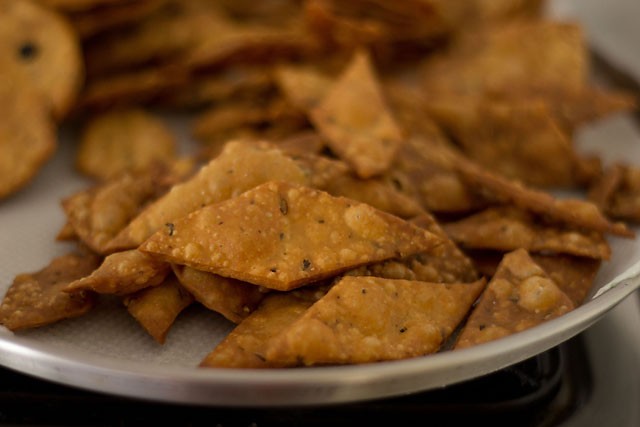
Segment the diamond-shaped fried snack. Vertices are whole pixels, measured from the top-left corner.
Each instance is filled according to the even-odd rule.
[[[578,24],[545,20],[514,20],[505,24],[486,26],[480,31],[471,31],[462,34],[445,54],[432,56],[426,63],[423,70],[423,86],[429,96],[446,97],[455,94],[461,95],[480,94],[497,90],[506,91],[528,87],[543,88],[561,88],[567,90],[578,90],[586,84],[588,77],[588,52],[582,29]],[[541,51],[545,56],[541,60]]]
[[[463,252],[457,246],[445,233],[432,215],[424,211],[420,216],[412,218],[411,222],[431,232],[442,239],[442,243],[436,247],[424,252],[400,259],[394,259],[360,267],[345,273],[354,276],[372,276],[391,279],[401,279],[440,283],[469,283],[477,280],[479,276],[471,259]]]
[[[256,187],[230,200],[205,207],[171,223],[151,237],[140,246],[141,250],[161,260],[183,265],[279,290],[288,290],[332,276],[357,266],[426,251],[442,242],[431,233],[397,217],[351,199],[332,196],[325,192],[300,185],[278,181],[272,181]]]
[[[89,274],[98,266],[99,258],[92,254],[68,254],[54,258],[45,268],[33,273],[26,273],[17,275],[8,290],[0,306],[0,324],[11,330],[18,330],[39,327],[65,319],[81,316],[90,310],[95,305],[95,295],[91,292],[82,291],[72,294],[64,292],[64,288],[71,282]]]
[[[561,225],[546,223],[532,213],[509,206],[500,206],[486,209],[480,212],[453,222],[445,223],[443,227],[449,237],[464,249],[484,249],[508,252],[522,247],[530,252],[547,252],[580,256],[608,260],[611,255],[611,248],[601,232],[574,229]]]
[[[109,243],[143,208],[166,192],[170,187],[184,178],[190,173],[192,166],[189,161],[179,161],[168,170],[165,166],[154,167],[141,173],[131,173],[127,172],[123,174],[64,198],[61,203],[70,227],[80,240],[95,252],[104,255],[110,252]]]
[[[63,290],[70,293],[89,290],[102,294],[126,295],[144,288],[160,285],[170,271],[170,265],[149,256],[135,249],[114,253],[106,257],[98,268],[89,275],[69,283]]]
[[[454,349],[461,349],[504,337],[535,326],[573,310],[575,306],[571,300],[546,273],[542,268],[533,261],[525,249],[519,249],[505,255],[470,316],[457,339]]]
[[[180,313],[194,301],[193,296],[181,286],[175,276],[171,274],[159,285],[144,289],[125,297],[123,301],[128,311],[153,338],[156,342],[163,344],[171,327]]]
[[[403,139],[402,132],[391,113],[388,107],[368,53],[360,50],[354,54],[352,61],[332,85],[321,102],[311,110],[310,116],[312,122],[321,134],[326,137],[329,147],[352,167],[359,177],[369,178],[387,171]]]
[[[436,352],[462,321],[486,284],[484,279],[471,283],[448,284],[386,279],[370,277],[344,277],[331,288],[328,293],[289,326],[270,340],[266,354],[267,362],[293,365],[308,365],[363,363],[410,358]]]
[[[294,105],[302,111],[308,112],[319,104],[328,92],[332,85],[333,79],[321,73],[313,67],[298,67],[283,65],[276,68],[274,73],[277,85],[287,99]]]
[[[423,212],[423,208],[417,200],[401,192],[390,182],[379,177],[364,179],[358,177],[347,171],[329,182],[322,189],[333,195],[346,197],[366,203],[376,208],[381,210],[403,218],[410,218],[419,215]]]
[[[520,182],[511,180],[490,171],[461,156],[457,156],[456,160],[453,164],[464,180],[481,195],[489,200],[500,203],[512,204],[520,208],[543,216],[552,221],[565,224],[572,227],[604,233],[609,233],[628,238],[633,238],[636,234],[623,223],[610,221],[596,205],[586,200],[572,198],[560,199],[549,193],[528,187]]]
[[[609,166],[602,176],[599,178],[589,190],[588,197],[592,201],[604,212],[612,218],[640,223],[640,167],[636,167],[628,164],[620,163],[616,163]]]
[[[595,277],[599,270],[602,264],[602,260],[568,255],[554,255],[530,254],[533,261],[544,269],[547,274],[572,301],[575,307],[577,307],[583,304],[592,287]]]
[[[194,269],[186,266],[173,264],[172,268],[181,285],[190,292],[197,301],[210,310],[216,311],[232,322],[239,323],[255,309],[268,291],[255,285],[207,272]]]
[[[231,331],[200,363],[200,367],[241,368],[276,368],[285,366],[277,361],[273,362],[266,360],[265,354],[269,340],[275,336],[299,317],[316,301],[326,293],[325,287],[311,286],[284,293],[274,292],[267,295],[257,309]]]
[[[113,250],[135,248],[155,232],[165,227],[172,221],[206,205],[224,200],[239,194],[257,185],[270,180],[280,180],[298,183],[307,183],[305,173],[294,161],[272,145],[267,143],[232,141],[225,145],[223,152],[199,170],[197,174],[190,179],[173,187],[171,191],[147,207],[124,228],[108,245]]]
[[[544,101],[521,100],[509,102],[462,98],[432,103],[429,109],[431,115],[458,143],[466,155],[484,166],[505,176],[538,187],[573,187],[578,176],[575,172],[577,157],[569,137],[558,125]]]

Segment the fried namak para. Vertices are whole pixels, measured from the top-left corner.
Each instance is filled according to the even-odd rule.
[[[607,168],[602,177],[597,180],[589,190],[588,195],[589,200],[593,201],[600,209],[612,218],[640,223],[640,167],[638,167],[623,163],[614,163]]]
[[[171,327],[180,313],[192,303],[195,302],[193,296],[183,288],[174,275],[170,273],[160,285],[144,289],[124,297],[123,302],[129,312],[151,336],[158,344],[164,344],[168,333]]]
[[[108,245],[112,250],[135,248],[155,232],[165,227],[172,221],[206,205],[222,201],[239,194],[257,185],[270,180],[281,180],[299,183],[307,183],[307,178],[303,170],[294,161],[272,145],[264,142],[231,141],[225,145],[222,153],[200,169],[192,178],[173,187],[170,192],[147,207],[137,216]]]
[[[66,228],[70,228],[72,235],[76,237],[96,253],[106,255],[111,252],[108,246],[109,242],[147,205],[165,193],[169,188],[187,177],[194,167],[190,159],[186,158],[180,160],[172,165],[156,165],[143,171],[134,173],[126,172],[118,176],[75,193],[62,199],[61,204],[67,218]]]
[[[529,187],[517,181],[511,180],[482,167],[470,160],[462,156],[455,156],[457,160],[453,163],[460,175],[476,192],[494,203],[511,204],[521,209],[541,215],[552,221],[565,224],[572,227],[604,233],[608,233],[627,238],[634,238],[636,234],[623,223],[610,221],[595,204],[586,200],[574,198],[560,199],[549,193]]]
[[[511,335],[567,313],[575,308],[571,300],[546,273],[542,268],[533,261],[525,249],[519,249],[505,255],[497,269],[470,315],[459,335],[453,349],[462,349]]]
[[[286,366],[278,361],[266,361],[266,353],[269,340],[275,336],[299,317],[315,302],[327,292],[325,287],[310,286],[288,292],[274,292],[267,295],[255,311],[234,328],[200,363],[200,367],[233,368],[277,368]]]
[[[138,171],[143,170],[157,163],[170,163],[176,160],[177,156],[176,137],[166,123],[154,114],[140,108],[131,108],[108,111],[90,118],[85,124],[76,154],[76,167],[82,174],[101,180],[106,180],[127,171]]]
[[[432,103],[429,108],[429,113],[458,144],[466,155],[482,165],[511,179],[515,179],[533,186],[544,188],[571,187],[576,185],[577,154],[569,137],[558,125],[544,101],[517,100],[512,102],[462,97]]]
[[[411,219],[411,222],[431,232],[442,239],[442,243],[433,249],[404,258],[390,260],[364,266],[349,271],[344,275],[361,276],[371,276],[392,279],[399,279],[439,283],[469,283],[475,281],[480,277],[472,261],[448,236],[434,217],[426,211]]]
[[[172,222],[154,234],[138,248],[158,259],[241,280],[277,290],[285,291],[329,277],[357,266],[426,251],[440,244],[441,240],[433,234],[395,216],[378,210],[366,204],[345,198],[332,196],[325,192],[301,185],[279,181],[272,181],[260,185],[232,199],[205,207]]]
[[[291,366],[366,363],[388,360],[397,360],[429,354],[436,352],[462,321],[473,303],[486,285],[484,278],[473,283],[446,284],[365,277],[345,277],[332,286],[328,293],[313,305],[301,316],[269,341],[266,356],[268,362],[287,364]]]
[[[69,318],[78,317],[86,313],[94,307],[96,301],[95,296],[92,292],[83,291],[72,294],[64,292],[64,288],[70,283],[91,273],[99,265],[99,258],[92,254],[79,254],[71,253],[54,258],[46,267],[36,272],[18,274],[7,291],[0,306],[0,324],[13,331],[38,327],[54,323]]]
[[[489,207],[480,212],[452,222],[445,223],[443,227],[448,236],[459,245],[466,249],[482,249],[508,252],[521,248],[527,249],[531,253],[549,252],[560,254],[567,254],[605,260],[611,259],[611,250],[610,246],[601,232],[573,229],[562,225],[547,223],[541,218],[529,212],[510,206]]]
[[[157,260],[135,249],[114,253],[106,257],[98,268],[89,275],[70,282],[62,289],[66,292],[73,293],[89,290],[101,294],[126,295],[142,289],[159,285],[169,273],[171,269],[169,264]]]
[[[364,49],[356,52],[346,68],[332,85],[319,104],[310,111],[310,119],[316,128],[327,140],[329,146],[336,154],[350,165],[359,177],[368,178],[381,174],[389,169],[396,153],[403,140],[403,134],[388,107],[373,64],[368,53]]]
[[[268,291],[258,286],[241,281],[194,269],[186,266],[173,264],[172,268],[181,285],[200,303],[207,308],[221,314],[227,319],[235,323],[239,323],[253,312]]]

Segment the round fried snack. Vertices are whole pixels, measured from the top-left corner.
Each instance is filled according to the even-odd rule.
[[[84,69],[78,38],[75,33],[62,15],[31,0],[0,0],[0,68],[9,75],[20,75],[26,77],[26,81],[40,90],[50,104],[54,116],[60,120],[71,107],[83,81]]]
[[[54,123],[50,116],[46,104],[42,102],[42,97],[32,89],[22,88],[10,79],[0,74],[0,116],[0,174],[0,200],[14,193],[29,183],[55,150],[57,142]]]
[[[162,163],[174,160],[176,156],[176,141],[174,135],[164,122],[152,114],[140,109],[134,109],[108,111],[94,117],[86,123],[78,149],[76,163],[78,170],[87,175],[104,181],[124,171],[139,171],[158,162]]]

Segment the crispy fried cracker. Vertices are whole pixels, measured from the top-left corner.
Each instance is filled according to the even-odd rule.
[[[426,251],[439,243],[440,239],[427,231],[371,206],[297,184],[279,181],[272,181],[260,185],[232,199],[205,207],[173,222],[153,235],[140,246],[140,250],[160,259],[279,290],[288,290],[323,279],[357,266],[399,256],[404,256]]]
[[[186,177],[192,168],[187,158],[174,164],[167,170],[166,165],[152,168],[142,173],[126,173],[102,183],[93,186],[64,198],[61,203],[67,218],[67,222],[77,237],[92,250],[100,254],[105,255],[112,251],[108,247],[108,243],[148,204],[162,195],[173,185]]]
[[[92,309],[96,301],[92,292],[83,291],[72,294],[64,293],[64,288],[71,282],[89,274],[98,266],[99,260],[95,255],[67,254],[53,259],[45,268],[33,273],[26,273],[17,275],[8,290],[0,306],[0,323],[12,331],[38,327],[66,319],[80,316]]]
[[[157,286],[144,289],[125,297],[123,301],[128,311],[154,339],[158,344],[164,344],[168,333],[171,327],[180,313],[191,304],[194,300],[193,296],[183,288],[174,275],[171,274],[165,278],[163,282]]]
[[[516,181],[510,180],[500,175],[483,168],[471,161],[457,155],[457,160],[454,162],[456,169],[468,184],[476,188],[479,194],[488,199],[502,203],[511,203],[520,208],[543,216],[552,221],[565,224],[574,227],[604,233],[609,233],[628,238],[633,238],[636,234],[622,222],[612,222],[602,213],[595,204],[585,200],[573,198],[560,199],[546,192],[534,189]]]
[[[608,167],[604,173],[593,185],[589,190],[588,195],[589,200],[593,201],[601,210],[614,219],[636,222],[640,222],[640,168],[635,166],[623,163],[614,163]]]
[[[583,304],[592,287],[595,277],[599,270],[602,264],[602,260],[568,255],[554,255],[530,254],[533,261],[544,269],[547,274],[572,301],[575,307],[577,307]]]
[[[227,319],[235,323],[239,323],[253,312],[268,291],[252,284],[224,277],[211,273],[197,270],[186,266],[173,264],[172,268],[181,285],[190,292],[197,301],[209,309],[220,313]]]
[[[109,246],[114,250],[136,247],[156,231],[167,227],[170,222],[206,205],[224,200],[237,195],[257,185],[270,180],[277,179],[299,183],[308,182],[304,173],[296,163],[271,144],[265,143],[232,141],[225,145],[224,151],[202,168],[195,176],[183,183],[174,186],[170,192],[146,208],[110,242]]]
[[[270,340],[266,354],[268,362],[292,365],[306,365],[362,363],[409,358],[436,352],[463,319],[486,284],[484,280],[468,284],[447,284],[363,277],[344,277],[331,288],[328,293],[285,329]]]
[[[156,163],[170,163],[176,159],[176,138],[172,131],[158,116],[139,108],[113,110],[94,116],[86,123],[82,133],[76,155],[76,167],[85,175],[104,180],[127,171],[139,171],[147,168]]]
[[[542,268],[533,261],[525,249],[519,249],[505,255],[474,309],[457,339],[454,349],[461,349],[504,337],[525,330],[562,315],[574,309],[574,304],[570,299],[545,272]]]
[[[509,206],[502,206],[488,208],[480,212],[458,220],[444,224],[444,230],[457,244],[465,248],[492,250],[507,252],[521,248],[527,249],[530,253],[541,252],[547,252],[573,255],[606,260],[610,259],[611,253],[611,248],[601,232],[580,230],[546,223],[532,213]]]
[[[399,279],[439,283],[469,283],[475,281],[480,277],[471,259],[457,247],[456,243],[451,240],[431,214],[424,212],[411,219],[413,223],[431,232],[443,240],[441,244],[425,252],[416,254],[405,258],[390,260],[357,268],[346,273],[347,275],[360,276],[372,276],[391,279]]]
[[[275,69],[274,76],[275,74],[276,83],[283,94],[291,103],[301,110],[308,112],[319,104],[328,92],[332,85],[333,81],[332,77],[326,76],[313,67],[308,66],[300,67],[302,66],[281,65]]]
[[[23,78],[33,87],[37,89],[46,100],[47,106],[56,118],[61,119],[68,112],[76,98],[84,78],[84,67],[78,37],[62,14],[41,5],[31,0],[16,1],[12,0],[1,0],[0,5],[0,67],[5,73]]]
[[[281,363],[266,360],[265,355],[268,341],[300,316],[316,301],[326,293],[326,289],[322,287],[312,286],[284,293],[274,292],[267,295],[257,309],[231,331],[200,363],[200,367],[241,368],[269,368],[284,367]]]
[[[0,108],[0,155],[0,200],[23,189],[36,177],[43,166],[53,154],[57,146],[56,130],[48,109],[41,96],[28,86],[27,82],[18,78],[9,78],[0,71],[0,97],[2,101]],[[23,81],[25,86],[20,86],[19,81]]]
[[[114,253],[106,257],[98,268],[89,275],[73,281],[63,288],[64,292],[75,293],[89,290],[98,293],[105,294],[126,295],[145,288],[156,286],[163,282],[170,270],[170,265],[155,259],[135,249]]]
[[[364,51],[357,51],[351,62],[331,87],[318,106],[311,110],[311,120],[321,134],[325,136],[331,149],[340,157],[350,164],[359,177],[368,178],[382,173],[388,170],[403,139],[402,132],[388,108],[373,65],[368,54]]]
[[[429,109],[431,115],[456,141],[462,148],[465,154],[482,165],[509,178],[518,180],[530,185],[544,188],[567,187],[575,186],[577,154],[568,135],[558,125],[546,104],[537,100],[497,101],[464,98],[460,99],[453,98],[446,101],[433,103]]]

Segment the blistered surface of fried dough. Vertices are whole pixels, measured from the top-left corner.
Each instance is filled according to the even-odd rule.
[[[605,233],[610,233],[624,237],[631,238],[635,236],[634,232],[623,223],[610,221],[594,203],[581,199],[559,199],[548,193],[528,187],[519,182],[510,180],[481,167],[462,157],[458,156],[456,163],[456,169],[468,184],[490,200],[512,204],[519,208],[544,216],[549,220],[564,223],[568,226]]]
[[[589,191],[588,197],[612,218],[640,223],[640,168],[635,166],[623,163],[617,163],[609,166],[603,175],[593,186]]]
[[[175,221],[156,233],[141,245],[140,249],[156,257],[172,263],[181,264],[279,290],[289,290],[328,277],[357,266],[387,259],[426,251],[440,243],[440,239],[430,233],[399,218],[366,205],[346,198],[334,197],[325,192],[292,183],[270,181],[225,202],[208,206]]]
[[[20,274],[15,277],[14,281],[4,297],[0,306],[0,324],[11,330],[17,330],[38,327],[56,322],[65,319],[83,315],[94,306],[95,298],[90,292],[80,292],[73,294],[68,294],[63,290],[70,282],[90,274],[98,265],[98,258],[93,255],[84,255],[68,254],[53,259],[46,267],[37,272]]]
[[[444,138],[438,129],[434,128],[435,133],[426,138],[422,137],[411,137],[402,144],[389,171],[384,177],[398,187],[400,191],[418,200],[425,210],[437,213],[454,213],[465,212],[476,209],[487,203],[474,193],[470,187],[457,173]],[[425,117],[426,122],[431,121]]]
[[[103,294],[125,295],[149,287],[156,286],[162,282],[170,271],[170,265],[159,261],[135,249],[117,252],[107,256],[99,267],[89,275],[74,281],[64,287],[64,291],[72,293],[85,290],[89,290]]]
[[[515,179],[534,186],[546,188],[557,187],[571,187],[575,185],[576,175],[574,171],[577,156],[568,135],[563,132],[552,116],[550,110],[543,101],[522,101],[502,102],[462,98],[453,98],[440,103],[436,102],[429,107],[431,116],[458,142],[465,154],[484,166],[511,179]]]
[[[542,268],[533,261],[525,249],[519,249],[504,256],[496,272],[490,281],[460,334],[454,348],[458,349],[480,344],[519,332],[560,316],[574,309],[574,305],[570,299],[545,272]]]
[[[602,263],[602,260],[566,255],[553,255],[531,254],[533,261],[544,269],[547,274],[572,301],[575,307],[577,307],[583,304],[592,287],[596,275]]]
[[[439,283],[469,283],[477,280],[479,276],[471,259],[463,252],[457,246],[444,232],[431,214],[425,212],[411,219],[413,223],[431,232],[443,240],[441,244],[423,253],[419,253],[402,259],[384,261],[350,270],[345,274],[356,276],[372,276],[391,279],[399,279]]]
[[[468,284],[448,284],[386,279],[370,277],[344,277],[331,288],[328,293],[311,307],[300,317],[270,341],[266,355],[267,361],[301,365],[362,363],[409,358],[436,352],[463,319],[471,306],[486,284],[484,280]]]
[[[285,366],[276,361],[272,362],[266,360],[266,351],[269,340],[276,335],[300,316],[316,301],[326,293],[326,289],[322,287],[318,288],[314,286],[283,293],[275,292],[266,296],[256,310],[238,325],[203,359],[199,366],[203,367],[240,368],[276,368]]]
[[[419,215],[423,210],[422,206],[414,199],[401,192],[389,181],[379,178],[362,179],[355,176],[350,173],[346,173],[337,177],[326,185],[323,189],[333,195],[346,197],[366,203],[378,209],[406,219]]]
[[[232,322],[239,323],[254,311],[267,292],[258,286],[237,280],[220,276],[215,274],[180,265],[173,265],[173,270],[182,286],[191,293],[196,300],[209,309],[219,313]]]
[[[0,114],[2,118],[0,122],[0,178],[0,199],[5,198],[26,187],[37,175],[44,164],[53,154],[57,145],[57,138],[54,126],[41,97],[28,87],[13,86],[17,82],[12,78],[0,73]]]
[[[29,85],[37,89],[47,101],[46,105],[56,118],[61,118],[68,112],[76,98],[84,77],[84,70],[78,38],[63,16],[30,0],[1,0],[0,5],[0,68],[10,75],[18,75],[28,81]]]
[[[531,213],[507,206],[505,207],[493,207],[454,222],[450,222],[443,225],[444,230],[456,243],[464,248],[496,250],[506,252],[521,248],[526,249],[530,252],[548,252],[573,255],[606,260],[610,259],[611,249],[603,234],[599,232],[568,228],[561,225],[545,223]]]
[[[388,170],[403,139],[401,131],[387,106],[373,66],[368,55],[363,51],[359,51],[354,56],[351,62],[330,88],[318,106],[312,109],[310,117],[319,132],[327,138],[328,144],[336,154],[350,164],[359,177],[368,178],[382,173]]]
[[[105,255],[109,253],[108,244],[147,204],[154,200],[162,194],[184,174],[182,173],[172,177],[150,172],[142,174],[136,174],[126,173],[97,185],[78,192],[64,198],[61,203],[69,224],[75,235],[92,250],[100,254]]]
[[[156,342],[163,344],[171,327],[180,313],[194,301],[193,297],[189,292],[184,289],[173,275],[168,275],[160,285],[144,289],[137,292],[124,298],[124,303],[128,311],[153,338]]]
[[[239,194],[257,185],[270,180],[281,180],[299,183],[308,182],[305,174],[297,164],[272,145],[265,143],[232,141],[225,145],[224,151],[206,165],[192,178],[175,186],[165,195],[146,208],[124,229],[109,243],[112,248],[129,248],[136,247],[155,232],[170,222],[206,205],[222,201]]]
[[[85,125],[76,156],[76,166],[84,174],[102,180],[106,180],[127,171],[139,171],[149,167],[156,163],[169,163],[176,159],[176,138],[166,124],[158,117],[144,110],[136,108],[110,111],[94,116]]]

